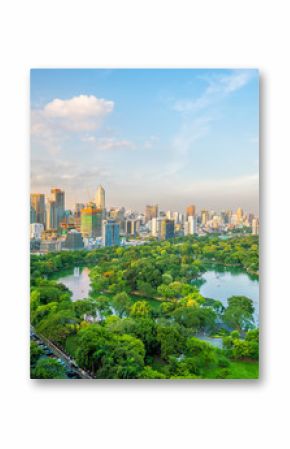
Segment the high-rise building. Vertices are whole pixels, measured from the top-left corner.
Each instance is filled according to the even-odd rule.
[[[244,213],[242,208],[238,208],[236,214],[237,220],[237,224],[242,224],[243,222],[243,217]]]
[[[52,188],[51,191],[51,197],[50,199],[55,202],[56,214],[56,229],[58,229],[60,225],[60,223],[64,217],[65,211],[65,192],[58,188]]]
[[[99,185],[96,192],[96,202],[95,200],[96,206],[97,208],[103,210],[105,209],[105,189],[100,185]]]
[[[47,229],[50,230],[57,229],[58,227],[58,217],[56,201],[52,200],[48,200],[47,204],[46,217]]]
[[[254,218],[252,221],[252,234],[255,235],[259,235],[259,220],[258,218]]]
[[[195,217],[193,216],[188,216],[188,221],[187,219],[188,227],[188,234],[193,235],[197,232],[197,222]]]
[[[30,224],[36,223],[36,212],[33,206],[31,204],[30,206]]]
[[[186,209],[186,220],[189,216],[193,216],[193,218],[196,214],[196,206],[194,205],[189,205]]]
[[[163,240],[174,238],[174,220],[170,220],[170,219],[165,218],[160,221],[160,238]]]
[[[68,250],[79,250],[84,248],[84,244],[83,239],[81,233],[73,229],[67,233],[65,243],[64,241],[63,247]]]
[[[35,215],[33,214],[35,218],[35,222],[43,224],[45,226],[46,221],[45,202],[45,195],[43,194],[38,193],[34,193],[30,195],[30,203],[35,212]]]
[[[103,222],[102,235],[103,245],[106,246],[116,246],[120,245],[120,237],[119,224],[117,223],[113,220],[104,220]]]
[[[146,205],[145,210],[145,223],[146,223],[151,220],[153,219],[151,218],[157,218],[158,216],[158,205]]]
[[[209,219],[209,214],[208,210],[203,209],[201,212],[201,223],[203,226],[206,225],[206,224]]]
[[[161,236],[160,235],[160,224],[161,220],[157,218],[153,217],[151,221],[151,232],[152,236],[157,237]]]
[[[81,210],[81,232],[83,237],[92,238],[100,237],[102,234],[102,210],[97,208],[94,203],[88,203],[86,207]]]

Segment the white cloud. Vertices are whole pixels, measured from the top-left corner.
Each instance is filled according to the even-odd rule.
[[[177,112],[197,112],[208,107],[234,92],[240,89],[249,82],[253,75],[253,70],[236,70],[227,75],[222,75],[211,78],[204,78],[208,85],[201,96],[195,99],[184,99],[176,101],[173,107]]]
[[[109,100],[100,99],[92,95],[81,95],[67,100],[58,99],[57,98],[48,103],[41,109],[33,110],[31,116],[31,131],[32,135],[43,136],[46,132],[54,133],[60,130],[78,132],[95,130],[99,128],[104,118],[114,110],[114,102]]]

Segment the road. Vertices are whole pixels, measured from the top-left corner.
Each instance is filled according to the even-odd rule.
[[[31,327],[31,332],[35,334],[37,338],[41,341],[59,358],[60,358],[72,369],[82,378],[80,379],[95,379],[90,374],[78,366],[74,360],[69,356],[65,353],[53,343],[45,337],[38,333],[37,333],[33,327]]]

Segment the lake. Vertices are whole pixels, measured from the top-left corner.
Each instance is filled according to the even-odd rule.
[[[252,299],[255,309],[255,322],[259,324],[259,280],[257,276],[251,275],[238,268],[217,266],[215,265],[204,273],[198,281],[191,282],[198,287],[202,296],[218,300],[222,302],[226,307],[227,303],[227,299],[232,296],[245,296]]]

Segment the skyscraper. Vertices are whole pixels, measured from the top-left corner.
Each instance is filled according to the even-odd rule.
[[[97,208],[94,203],[88,203],[86,207],[81,210],[81,232],[83,237],[94,238],[102,236],[102,210]]]
[[[201,224],[204,225],[206,224],[209,219],[209,214],[207,210],[203,209],[201,212]]]
[[[30,200],[31,206],[34,210],[33,217],[35,218],[35,222],[43,224],[45,226],[46,221],[45,204],[45,195],[43,194],[38,193],[34,193],[30,195]]]
[[[153,219],[151,218],[157,218],[158,216],[158,205],[146,205],[145,212],[145,223],[146,223],[151,220]]]
[[[56,201],[50,199],[47,203],[46,218],[47,228],[48,230],[57,229],[58,227],[58,221],[57,208]]]
[[[105,192],[104,188],[100,185],[99,185],[96,192],[96,202],[95,200],[96,206],[97,208],[103,210],[105,209]]]
[[[163,240],[174,238],[174,220],[166,219],[162,219],[160,223],[160,238]]]
[[[193,216],[193,218],[196,214],[196,206],[194,205],[189,205],[186,209],[186,218],[190,217],[188,216]]]
[[[119,224],[117,223],[113,220],[104,220],[103,222],[102,235],[103,245],[106,246],[118,246],[120,243],[120,241]]]
[[[236,213],[237,219],[237,224],[242,224],[243,222],[243,217],[244,213],[242,208],[238,208]]]
[[[52,188],[51,191],[51,200],[55,202],[56,214],[56,225],[55,229],[59,228],[60,223],[62,220],[64,216],[65,208],[65,192],[58,188]]]

